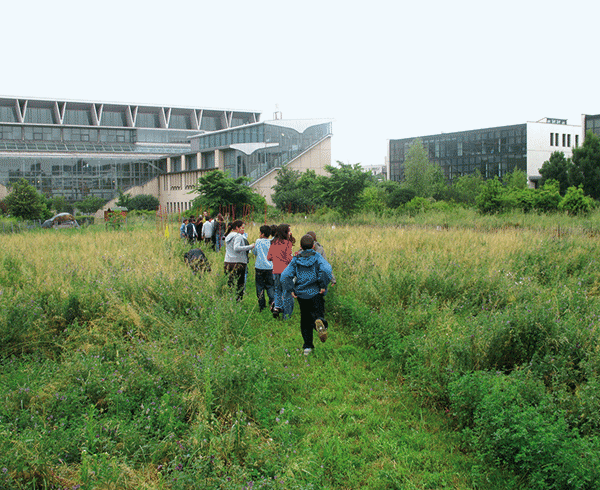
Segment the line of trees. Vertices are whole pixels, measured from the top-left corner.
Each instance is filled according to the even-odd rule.
[[[478,171],[460,177],[450,184],[446,182],[443,171],[439,165],[429,160],[427,151],[418,139],[411,146],[405,159],[403,180],[399,182],[389,181],[379,181],[369,174],[363,172],[359,165],[348,165],[338,162],[338,167],[326,167],[330,176],[320,176],[309,170],[303,173],[285,168],[280,171],[274,189],[273,201],[280,210],[304,212],[325,206],[349,214],[358,210],[379,212],[385,209],[402,209],[410,213],[424,210],[437,206],[459,205],[476,208],[482,213],[489,214],[519,209],[525,212],[544,212],[563,211],[573,214],[585,214],[595,208],[600,197],[600,139],[592,133],[588,133],[582,146],[573,150],[573,158],[566,159],[563,152],[555,152],[539,171],[542,177],[539,189],[529,189],[527,173],[523,170],[515,169],[501,180],[497,178],[485,180]]]
[[[318,175],[312,169],[302,173],[284,166],[278,173],[272,198],[277,208],[285,212],[311,213],[318,209],[328,208],[347,216],[359,211],[380,212],[386,209],[402,209],[408,212],[422,211],[435,206],[459,205],[476,208],[482,213],[496,213],[517,209],[527,212],[542,212],[565,211],[572,214],[585,214],[595,208],[600,197],[600,138],[589,131],[581,147],[574,148],[572,158],[566,158],[563,152],[554,152],[540,169],[540,189],[530,189],[525,171],[516,169],[501,180],[497,178],[484,180],[479,172],[462,176],[449,185],[446,181],[441,167],[429,160],[427,152],[420,141],[416,140],[408,151],[404,166],[404,177],[401,182],[383,181],[364,171],[359,164],[345,164],[338,161],[336,166],[326,166],[328,175]],[[223,172],[216,170],[201,176],[193,192],[199,194],[192,202],[193,209],[263,209],[266,199],[249,187],[247,178],[230,179]],[[64,198],[47,199],[25,180],[13,183],[13,190],[1,204],[0,208],[14,216],[26,219],[48,219],[51,208],[57,212],[72,211]],[[155,210],[158,206],[158,198],[146,195],[132,197],[121,193],[119,204],[131,210]],[[103,200],[91,196],[75,204],[83,212],[92,213],[104,205]]]

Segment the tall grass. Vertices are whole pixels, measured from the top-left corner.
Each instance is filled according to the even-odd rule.
[[[147,224],[114,231],[101,228],[36,232],[3,237],[0,270],[0,397],[0,487],[27,488],[200,488],[595,488],[600,407],[596,397],[598,385],[598,241],[580,226],[559,234],[554,222],[541,222],[536,226],[480,226],[476,224],[411,226],[381,220],[368,225],[313,222],[291,218],[295,237],[315,230],[338,279],[326,298],[326,310],[331,322],[330,338],[308,358],[301,355],[298,311],[289,322],[278,322],[257,308],[251,265],[245,299],[237,304],[222,274],[223,255],[206,250],[213,272],[194,276],[181,259],[189,246]],[[258,235],[257,225],[248,224],[250,239]]]

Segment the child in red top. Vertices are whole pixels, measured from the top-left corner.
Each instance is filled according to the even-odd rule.
[[[293,311],[293,299],[290,293],[285,293],[282,285],[280,279],[281,274],[292,260],[292,248],[294,239],[291,233],[291,229],[289,224],[280,224],[276,231],[267,255],[267,259],[273,263],[273,275],[275,290],[275,299],[273,307],[273,314],[274,318],[278,318],[280,313],[283,313],[283,319],[290,318]]]

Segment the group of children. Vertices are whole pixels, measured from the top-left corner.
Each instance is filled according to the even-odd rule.
[[[225,229],[225,221],[223,217],[220,213],[214,219],[210,214],[205,212],[203,216],[198,216],[197,220],[192,216],[189,218],[184,218],[180,228],[180,238],[188,240],[191,246],[196,242],[203,242],[214,250],[218,251],[221,247]]]
[[[323,248],[316,240],[316,234],[312,231],[303,236],[300,241],[301,250],[294,255],[292,249],[295,242],[290,225],[282,224],[275,226],[264,225],[260,227],[260,236],[253,245],[248,242],[244,224],[240,219],[230,224],[225,235],[225,269],[230,286],[235,287],[239,301],[243,296],[249,251],[256,255],[255,270],[255,279],[259,310],[263,311],[268,305],[275,318],[287,319],[291,317],[295,298],[299,303],[301,317],[301,331],[303,339],[303,351],[306,356],[314,349],[312,330],[316,330],[321,341],[326,342],[328,324],[324,317],[324,296],[330,283],[335,283],[331,266],[325,258]]]

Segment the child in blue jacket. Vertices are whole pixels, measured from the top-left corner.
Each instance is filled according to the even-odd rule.
[[[281,281],[285,291],[291,292],[292,296],[297,299],[301,314],[301,322],[300,326],[303,339],[303,353],[308,356],[314,348],[313,339],[313,330],[317,330],[319,338],[323,343],[327,338],[327,332],[328,324],[324,317],[324,297],[332,277],[332,267],[321,255],[314,250],[314,238],[309,235],[304,235],[300,242],[302,251],[294,257],[281,275]]]
[[[269,237],[271,234],[271,227],[268,225],[262,225],[260,228],[260,236],[255,243],[255,247],[251,252],[256,255],[255,270],[255,279],[256,291],[259,307],[259,312],[266,308],[266,300],[265,295],[268,295],[269,307],[273,310],[275,295],[275,291],[273,275],[273,266],[272,262],[267,260],[267,256],[271,243]]]

